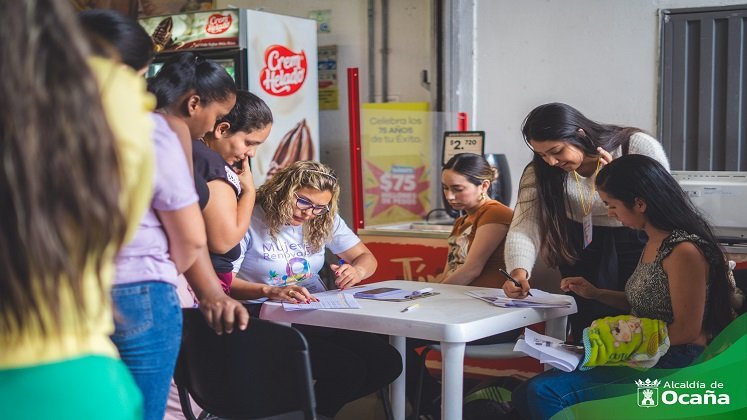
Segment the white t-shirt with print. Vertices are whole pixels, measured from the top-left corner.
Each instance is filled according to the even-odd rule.
[[[282,228],[275,240],[269,234],[269,229],[266,223],[265,214],[261,206],[256,206],[253,213],[249,230],[241,242],[242,253],[240,258],[233,262],[234,271],[239,273],[239,277],[245,280],[257,283],[263,283],[274,286],[282,286],[291,285],[317,275],[322,268],[325,261],[324,248],[312,253],[303,239],[303,227],[289,225]],[[335,215],[332,233],[325,245],[333,254],[340,254],[354,247],[361,241],[339,216]]]

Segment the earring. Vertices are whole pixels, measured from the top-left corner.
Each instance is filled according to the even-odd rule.
[[[487,197],[485,193],[486,192],[482,192],[480,196],[480,199],[481,201],[487,199]]]

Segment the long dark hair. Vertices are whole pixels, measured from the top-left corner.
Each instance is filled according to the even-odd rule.
[[[93,9],[83,11],[78,14],[78,19],[86,34],[91,40],[94,48],[99,47],[102,40],[114,48],[120,57],[122,62],[137,71],[142,69],[149,65],[155,56],[154,45],[151,38],[145,30],[137,21],[114,10],[106,9]],[[99,55],[107,55],[105,51]]]
[[[170,57],[155,76],[148,80],[148,89],[157,97],[157,109],[169,107],[190,92],[194,92],[205,105],[214,101],[222,102],[235,95],[237,90],[234,80],[220,65],[210,61],[199,55],[191,52],[181,52]]]
[[[632,208],[637,198],[646,202],[645,215],[649,223],[658,229],[666,231],[681,230],[698,236],[705,241],[698,244],[709,262],[708,304],[704,318],[704,328],[715,336],[733,319],[729,298],[733,291],[728,275],[727,261],[708,223],[695,207],[677,182],[659,162],[645,155],[627,155],[614,160],[600,171],[596,179],[597,188],[622,202],[627,208]]]
[[[229,113],[216,123],[227,122],[230,126],[228,130],[229,133],[244,132],[251,132],[262,129],[268,125],[273,123],[273,118],[271,110],[263,100],[257,96],[245,90],[237,90],[236,103]]]
[[[481,155],[470,153],[461,153],[455,155],[447,161],[442,170],[451,170],[465,177],[468,181],[474,185],[479,186],[486,180],[490,183],[487,192],[488,196],[492,196],[492,182],[498,178],[498,171],[489,164],[485,158]]]
[[[561,103],[548,103],[537,107],[528,114],[522,125],[523,140],[529,145],[529,141],[541,142],[550,140],[567,142],[579,148],[588,156],[598,156],[597,147],[601,147],[605,150],[612,151],[621,146],[627,147],[631,135],[642,130],[634,127],[622,127],[614,125],[598,123],[587,118],[580,112],[571,106]],[[551,166],[535,153],[529,167],[534,169],[537,198],[539,229],[545,257],[549,265],[554,267],[564,264],[572,264],[577,260],[579,252],[577,244],[581,243],[581,235],[573,228],[566,214],[570,207],[566,185],[567,172],[560,168]],[[535,203],[521,203],[525,205],[534,205]]]
[[[125,236],[126,222],[119,203],[121,186],[120,171],[113,135],[109,128],[94,75],[86,64],[88,45],[77,25],[70,3],[53,0],[0,1],[0,110],[0,254],[0,331],[18,331],[37,327],[45,335],[60,322],[63,303],[71,299],[73,304],[64,307],[84,319],[90,316],[90,299],[109,300],[102,271],[111,261]],[[99,295],[90,295],[83,278],[91,268],[95,272]]]

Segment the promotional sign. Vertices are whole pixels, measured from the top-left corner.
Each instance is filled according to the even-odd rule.
[[[446,131],[444,135],[442,159],[442,165],[444,165],[454,156],[461,153],[471,153],[483,156],[484,152],[485,135],[484,131]]]
[[[361,115],[364,204],[364,217],[366,225],[375,225],[414,220],[421,220],[430,206],[430,185],[431,125],[427,102],[421,103],[382,103],[362,104]]]
[[[319,89],[319,105],[321,110],[335,110],[339,108],[339,91],[337,77],[337,45],[329,45],[327,46],[320,46],[318,50],[318,63],[319,79],[318,83]]]
[[[379,264],[375,273],[363,283],[373,283],[388,280],[392,278],[422,282],[440,282],[448,252],[445,239],[418,238],[418,243],[413,243],[412,238],[369,236],[362,240],[376,257]]]
[[[239,43],[239,37],[240,27],[238,10],[217,10],[213,11],[144,18],[139,20],[140,23],[153,39],[156,52],[161,52],[202,48],[214,48],[237,47]]]
[[[263,99],[273,112],[274,122],[270,135],[263,146],[258,149],[256,157],[252,161],[252,170],[256,186],[260,185],[280,169],[298,160],[319,160],[318,100],[316,22],[312,20],[274,14],[253,10],[243,10],[247,30],[248,82],[249,90]]]

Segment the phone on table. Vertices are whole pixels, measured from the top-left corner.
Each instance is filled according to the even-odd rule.
[[[382,287],[355,293],[353,296],[363,298],[380,298],[389,295],[395,294],[401,291],[403,289],[396,288]]]

